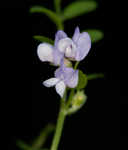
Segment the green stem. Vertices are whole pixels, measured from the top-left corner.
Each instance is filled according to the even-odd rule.
[[[58,15],[59,14],[61,13],[61,0],[54,0],[54,3],[55,9]]]
[[[57,25],[58,30],[64,30],[64,26],[62,21],[60,20]]]
[[[70,93],[69,98],[66,105],[66,109],[68,109],[71,103],[72,99],[72,98],[74,94],[75,89],[72,89]]]
[[[78,60],[75,64],[74,69],[75,70],[76,70],[79,64],[79,62]]]
[[[56,129],[55,132],[52,143],[50,150],[57,150],[59,145],[60,140],[63,128],[65,119],[66,119],[66,116],[65,109],[66,111],[65,106],[65,100],[67,95],[65,94],[67,93],[65,89],[65,93],[64,96],[61,100],[61,102],[60,111],[58,116]],[[56,12],[59,14],[61,10],[60,4],[61,0],[56,0],[54,1],[55,3]],[[62,22],[61,18],[57,27],[58,29],[59,30],[64,30],[63,20]]]
[[[57,150],[59,145],[60,140],[63,128],[65,117],[66,119],[65,110],[65,104],[64,100],[61,100],[61,103],[59,115],[58,117],[56,129],[53,140],[51,147],[51,150]]]
[[[59,19],[59,21],[57,25],[58,30],[64,30],[64,26],[63,21],[61,18],[61,0],[54,0],[54,4],[57,15]]]

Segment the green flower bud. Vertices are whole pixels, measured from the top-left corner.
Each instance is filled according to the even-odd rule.
[[[83,105],[87,99],[87,97],[84,93],[84,91],[78,91],[74,96],[72,100],[72,107],[81,107],[81,105]]]
[[[78,111],[85,103],[87,99],[87,97],[84,92],[85,91],[79,91],[73,96],[71,106],[68,111],[68,114],[72,114]]]

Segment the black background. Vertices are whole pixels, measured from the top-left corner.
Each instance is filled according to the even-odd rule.
[[[3,124],[5,128],[4,132],[7,149],[18,149],[16,146],[16,140],[21,139],[29,143],[37,136],[41,129],[43,127],[49,122],[56,122],[57,115],[59,108],[59,97],[53,88],[48,89],[42,86],[42,81],[52,77],[54,68],[45,63],[41,63],[38,59],[36,53],[36,49],[39,43],[31,38],[34,35],[44,35],[52,38],[53,40],[56,31],[56,27],[46,16],[37,14],[31,15],[28,11],[31,6],[41,4],[49,9],[53,9],[53,0],[37,0],[16,1],[12,0],[1,3],[1,35],[2,39],[1,46],[2,73],[4,78],[0,79],[4,82],[2,89],[3,99],[1,95],[1,101],[5,102],[2,112]],[[93,46],[89,54],[83,62],[81,62],[80,67],[85,73],[90,73],[101,72],[105,74],[105,78],[89,82],[88,86],[85,90],[88,96],[88,100],[84,107],[76,114],[71,117],[68,117],[65,123],[64,131],[61,140],[60,149],[85,149],[94,147],[99,148],[114,147],[119,145],[124,147],[128,138],[127,120],[128,108],[128,103],[127,99],[128,97],[126,85],[126,58],[125,54],[122,55],[123,50],[119,49],[118,43],[115,39],[114,31],[117,27],[115,23],[115,5],[111,1],[111,3],[99,0],[99,7],[96,11],[69,21],[65,22],[65,32],[70,36],[72,36],[75,27],[79,26],[81,30],[92,28],[100,29],[104,32],[105,38]],[[63,1],[62,6],[65,6],[71,2],[71,1]]]

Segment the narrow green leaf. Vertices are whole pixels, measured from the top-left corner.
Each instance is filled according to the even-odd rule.
[[[63,29],[63,26],[60,19],[58,15],[52,11],[44,7],[40,6],[34,6],[30,8],[30,13],[43,13],[49,17],[56,25],[58,28],[59,29]]]
[[[31,147],[22,141],[18,140],[20,141],[17,141],[17,145],[20,149],[25,150],[31,150]]]
[[[78,84],[76,88],[78,89],[76,90],[80,90],[84,88],[85,88],[88,82],[87,77],[80,69],[79,71],[79,79]]]
[[[70,4],[64,9],[63,14],[63,20],[67,20],[81,15],[87,13],[88,13],[95,10],[97,7],[97,3],[94,1],[78,1],[74,2]]]
[[[97,74],[99,73],[95,73],[93,74],[87,75],[87,79],[90,80],[101,78],[104,78],[104,74],[101,73]]]
[[[22,150],[49,150],[45,148],[42,149],[40,148],[35,148],[31,147],[31,144],[30,146],[25,143],[24,142],[19,140],[18,142],[17,140],[17,146]]]
[[[49,43],[53,45],[54,43],[55,42],[51,39],[47,37],[38,35],[33,36],[34,39],[40,42],[45,42]]]
[[[92,44],[93,43],[97,42],[102,39],[103,39],[104,35],[102,31],[94,29],[89,29],[85,31],[88,32],[91,37]]]
[[[43,146],[45,143],[50,133],[54,131],[55,130],[55,126],[52,124],[48,124],[41,132],[39,136],[35,139],[32,145],[32,149],[33,148],[37,149],[38,147],[38,149],[42,147],[43,147]]]

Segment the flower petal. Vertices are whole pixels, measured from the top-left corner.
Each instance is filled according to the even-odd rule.
[[[40,60],[44,62],[44,61],[53,62],[53,46],[47,43],[43,43],[39,45],[37,49],[37,53],[39,58],[40,58]]]
[[[72,40],[76,43],[79,38],[80,34],[80,32],[79,27],[76,27],[74,34],[72,38]]]
[[[61,39],[58,43],[57,48],[60,52],[65,53],[66,48],[70,46],[71,44],[72,46],[73,41],[69,38],[63,38],[65,39]]]
[[[62,97],[63,97],[65,90],[66,86],[64,82],[62,81],[61,81],[57,83],[55,87],[56,88],[56,92]]]
[[[66,80],[67,77],[71,75],[69,74],[72,74],[73,69],[65,66],[64,61],[64,59],[62,59],[60,63],[60,67],[55,71],[55,77],[61,79],[59,80],[64,80],[62,81]]]
[[[57,78],[51,78],[43,82],[43,85],[47,87],[51,87],[55,85],[59,82],[59,79]]]
[[[64,82],[68,87],[73,88],[76,86],[77,86],[78,82],[78,70],[74,70],[73,68],[67,67],[63,64],[61,64],[61,65],[55,72],[55,77],[60,79],[60,80],[64,81]]]
[[[82,32],[84,33],[81,33],[78,40],[77,41],[77,50],[75,59],[78,61],[83,60],[87,55],[91,47],[91,39],[88,33],[86,32]]]
[[[64,68],[60,67],[55,71],[55,77],[61,79],[59,80],[64,80],[64,76],[63,69]]]
[[[67,35],[64,31],[61,30],[57,31],[57,32],[55,36],[55,46],[57,46],[59,40],[60,40],[67,37]]]
[[[71,75],[70,75],[68,79],[67,77],[66,84],[67,86],[71,88],[73,88],[77,86],[78,82],[78,70],[73,70]]]
[[[53,61],[55,65],[60,65],[61,61],[64,56],[65,55],[56,49],[54,49],[53,54]]]
[[[74,59],[76,55],[76,46],[72,41],[71,45],[68,46],[65,51],[65,56],[69,58],[73,58]]]

